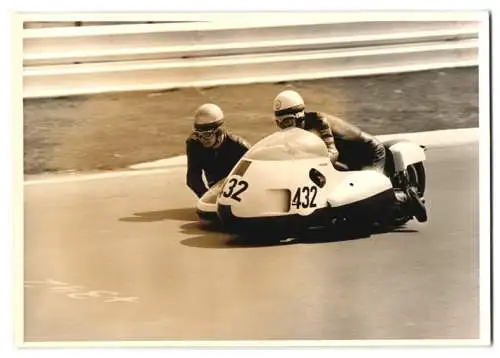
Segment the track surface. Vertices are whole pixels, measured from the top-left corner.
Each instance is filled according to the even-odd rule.
[[[478,168],[478,145],[428,149],[428,191],[426,196],[430,212],[430,221],[424,225],[411,221],[404,230],[358,239],[326,242],[246,247],[228,244],[229,235],[202,230],[197,223],[194,211],[195,198],[184,185],[185,167],[173,168],[170,172],[106,179],[25,186],[25,341],[92,340],[215,339],[219,340],[314,339],[462,339],[479,338]]]

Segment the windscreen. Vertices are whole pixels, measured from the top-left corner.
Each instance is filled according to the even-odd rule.
[[[315,134],[299,128],[290,128],[272,134],[258,142],[246,153],[245,158],[254,160],[279,161],[317,158],[328,157],[328,152],[326,146],[322,140]]]

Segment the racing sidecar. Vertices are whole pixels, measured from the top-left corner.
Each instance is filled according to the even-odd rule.
[[[412,218],[401,214],[396,207],[394,188],[411,185],[417,188],[421,197],[425,190],[425,173],[423,165],[425,153],[423,148],[411,142],[405,141],[394,141],[386,143],[387,161],[384,172],[374,170],[340,171],[333,167],[329,159],[327,149],[323,142],[317,135],[298,128],[291,128],[271,134],[254,145],[241,159],[226,178],[212,187],[197,203],[197,212],[201,220],[219,221],[233,232],[247,232],[255,230],[270,230],[285,233],[292,233],[309,228],[328,226],[338,220],[351,220],[367,222],[391,223],[399,226]]]

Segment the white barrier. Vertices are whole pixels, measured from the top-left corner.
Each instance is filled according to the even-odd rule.
[[[477,24],[468,22],[454,23],[426,22],[380,22],[378,23],[348,23],[304,24],[264,26],[203,24],[150,25],[134,26],[121,26],[89,28],[90,31],[55,31],[53,35],[46,32],[27,33],[24,40],[24,65],[29,66],[48,64],[54,64],[153,59],[157,59],[269,52],[351,47],[370,46],[387,44],[454,40],[477,37]]]
[[[449,67],[477,65],[478,21],[360,21],[359,17],[322,17],[303,19],[274,19],[255,21],[234,21],[170,24],[115,25],[60,28],[24,29],[24,97],[44,97],[116,91],[169,89],[183,87],[294,80],[387,73]]]

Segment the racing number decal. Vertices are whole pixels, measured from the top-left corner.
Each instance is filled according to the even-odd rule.
[[[242,180],[238,181],[237,179],[233,178],[228,183],[229,185],[226,192],[225,190],[222,194],[224,197],[229,198],[229,197],[239,202],[242,199],[237,195],[239,195],[245,191],[246,191],[249,185],[247,184],[249,183],[244,180]],[[238,187],[237,189],[235,188]]]
[[[247,190],[248,186],[248,182],[247,182],[243,180],[237,184],[241,186],[237,191],[233,193],[231,197],[235,200],[240,201],[241,201],[241,199],[238,195],[242,193]]]
[[[305,186],[306,187],[298,187],[292,199],[291,206],[295,206],[298,210],[300,207],[305,208],[313,208],[317,206],[315,200],[317,193],[317,187],[313,186],[309,187]]]

